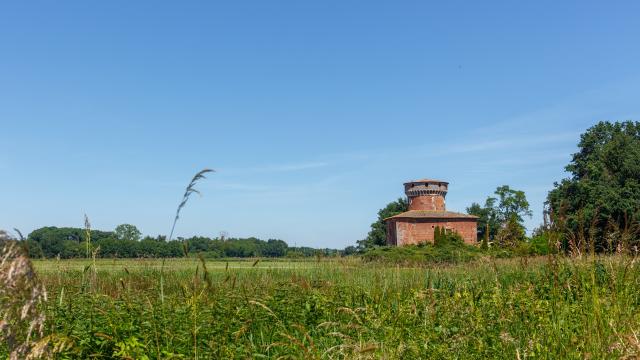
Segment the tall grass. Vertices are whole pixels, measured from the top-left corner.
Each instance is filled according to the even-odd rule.
[[[26,359],[36,359],[45,356],[48,352],[48,339],[43,339],[45,316],[40,306],[47,300],[47,293],[44,286],[40,283],[30,262],[23,248],[4,232],[0,230],[0,338],[3,344],[5,356],[11,360]]]
[[[83,262],[36,261],[41,277],[52,295],[46,303],[47,323],[45,331],[73,341],[59,356],[78,359],[93,356],[127,359],[232,358],[511,358],[614,358],[639,356],[640,294],[639,269],[635,258],[622,256],[604,257],[581,260],[550,256],[543,258],[497,260],[485,257],[467,264],[405,267],[363,263],[358,259],[327,259],[304,262],[206,262],[202,259],[156,261],[148,260],[98,260],[96,286],[91,289],[82,285]]]
[[[180,212],[189,200],[190,196],[194,193],[201,194],[195,187],[198,181],[206,178],[204,174],[215,171],[211,169],[203,169],[194,175],[194,176],[190,182],[187,186],[183,195],[183,197],[177,208],[175,217],[172,226],[169,238],[169,242],[172,239],[176,224],[179,218]]]

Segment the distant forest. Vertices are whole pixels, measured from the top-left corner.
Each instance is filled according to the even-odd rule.
[[[191,256],[200,254],[208,258],[216,258],[235,257],[239,258],[254,257],[292,257],[335,256],[342,252],[334,249],[316,249],[308,247],[290,247],[285,241],[276,239],[262,240],[253,237],[247,238],[211,238],[199,236],[188,238],[178,238],[174,240],[167,241],[165,236],[149,237],[143,237],[135,226],[127,224],[117,226],[114,231],[105,231],[66,227],[62,228],[54,227],[44,227],[33,231],[22,241],[28,247],[31,258],[83,258],[89,256],[94,252],[96,257],[105,258],[165,258]]]

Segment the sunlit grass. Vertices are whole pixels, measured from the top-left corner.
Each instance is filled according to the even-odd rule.
[[[631,258],[615,257],[575,260],[542,257],[498,260],[485,258],[467,264],[405,267],[362,262],[357,258],[298,261],[205,261],[197,259],[147,260],[96,260],[96,279],[91,276],[93,262],[85,260],[44,260],[35,262],[36,269],[49,292],[47,331],[74,345],[62,355],[71,358],[236,358],[615,358],[639,355],[640,346],[635,336],[640,329],[640,287],[638,266]]]

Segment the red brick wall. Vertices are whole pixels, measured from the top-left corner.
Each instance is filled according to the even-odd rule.
[[[436,226],[447,229],[453,230],[460,234],[467,244],[477,244],[477,222],[472,220],[464,219],[444,219],[440,220],[436,219],[399,219],[388,221],[388,245],[398,245],[398,246],[428,242],[434,243],[434,231]]]
[[[445,211],[445,201],[443,196],[437,195],[421,195],[423,196],[410,197],[409,210],[420,210],[441,211]]]

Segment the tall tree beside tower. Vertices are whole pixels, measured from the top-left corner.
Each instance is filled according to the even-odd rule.
[[[552,221],[561,222],[567,231],[575,233],[586,230],[580,228],[588,224],[595,240],[595,248],[599,251],[606,250],[611,245],[604,235],[605,233],[619,237],[621,228],[632,232],[628,236],[635,245],[640,244],[640,174],[640,122],[624,121],[626,122],[599,122],[581,135],[577,153],[573,154],[571,161],[565,168],[572,176],[554,184],[554,189],[548,193],[547,202]]]

